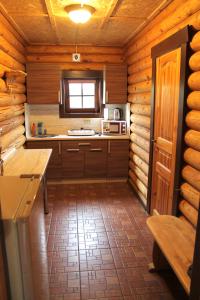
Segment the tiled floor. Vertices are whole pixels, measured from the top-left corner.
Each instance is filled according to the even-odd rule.
[[[152,238],[145,224],[147,216],[128,184],[122,183],[111,183],[107,184],[69,185],[54,185],[48,187],[50,212],[46,219],[46,225],[48,237],[48,247],[51,300],[84,300],[88,299],[115,300],[172,300],[183,300],[187,299],[181,287],[172,272],[160,274],[153,274],[148,272],[148,263],[151,262]]]

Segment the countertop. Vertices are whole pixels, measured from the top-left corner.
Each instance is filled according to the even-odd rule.
[[[52,151],[51,149],[28,149],[20,148],[10,155],[4,162],[4,176],[19,176],[23,174],[38,174],[42,176],[43,176],[46,170]]]
[[[108,140],[115,139],[119,140],[120,139],[125,140],[123,139],[128,139],[130,138],[129,135],[102,135],[84,136],[78,136],[60,135],[56,135],[58,136],[50,137],[46,137],[42,138],[38,137],[27,137],[27,141],[43,141],[48,140],[46,141],[59,140],[94,140],[101,139]]]

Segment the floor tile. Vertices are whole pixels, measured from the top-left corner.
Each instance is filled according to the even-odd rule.
[[[122,297],[122,294],[119,281],[116,270],[103,270],[101,271],[100,271],[81,272],[81,296],[83,300],[90,299],[106,298],[115,297]]]
[[[107,232],[93,233],[87,232],[83,234],[78,234],[79,240],[79,248],[80,250],[89,249],[103,249],[110,248],[110,247],[107,234],[105,233]]]
[[[104,270],[115,269],[114,259],[113,258],[112,253],[110,249],[96,249],[92,250],[81,250],[79,251],[80,257],[80,271],[100,270]]]
[[[143,266],[147,266],[148,264],[148,262],[146,254],[143,248],[138,246],[135,246],[131,247],[127,247],[113,248],[111,249],[115,264],[116,268],[130,268]]]
[[[79,271],[79,254],[77,250],[63,251],[59,250],[59,251],[49,253],[49,260],[53,261],[52,262],[51,267],[51,274],[58,274],[62,273]]]

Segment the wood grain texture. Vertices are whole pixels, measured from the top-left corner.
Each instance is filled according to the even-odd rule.
[[[28,74],[27,79],[27,101],[28,103],[37,104],[58,104],[59,102],[59,98],[60,84],[61,72],[58,64],[39,64],[41,63],[34,64],[30,63],[28,64],[27,65],[27,70]]]
[[[26,102],[26,98],[25,94],[21,94],[5,93],[0,93],[0,107],[5,106],[10,106],[15,105],[22,104]]]
[[[199,209],[200,197],[200,192],[191,186],[191,185],[187,183],[183,183],[181,186],[181,196],[186,200],[194,207],[198,210]]]
[[[132,113],[134,113],[140,115],[150,116],[151,110],[150,105],[140,104],[131,104],[131,107],[130,108]]]
[[[130,152],[129,156],[130,158],[135,164],[137,166],[147,175],[148,175],[149,168],[147,163],[143,162],[145,161],[143,160],[137,155],[131,151]]]
[[[133,123],[131,125],[131,130],[132,132],[137,134],[137,135],[146,139],[149,141],[150,137],[150,130],[147,128],[140,126],[137,125]]]
[[[22,125],[21,125],[17,127],[11,131],[0,137],[0,147],[2,147],[2,151],[4,151],[12,145],[19,137],[23,135],[25,131],[25,127]]]
[[[200,151],[200,143],[199,145],[200,137],[200,132],[195,130],[188,130],[185,135],[184,139],[186,144],[190,147],[192,147],[194,149],[198,151]]]
[[[185,120],[188,127],[194,130],[200,131],[200,111],[193,110],[191,111],[186,115],[186,119]]]
[[[193,260],[193,256],[195,239],[195,230],[193,230],[184,222],[178,218],[171,216],[154,216],[147,219],[147,224],[153,235],[156,242],[174,271],[183,286],[185,290],[189,295],[190,291],[190,278],[187,273],[188,268],[191,264]]]
[[[125,64],[106,64],[105,70],[106,69],[105,77],[106,87],[107,99],[107,103],[111,104],[114,103],[114,104],[121,103],[127,103],[127,65]]]
[[[200,109],[200,100],[199,102],[200,96],[200,91],[194,91],[190,93],[187,98],[187,105],[190,109],[197,110],[199,111]]]
[[[185,200],[181,200],[179,204],[179,208],[181,212],[190,223],[196,228],[197,224],[198,215],[198,211],[191,205]]]
[[[191,148],[187,148],[184,153],[184,159],[186,163],[187,163],[191,166],[197,169],[198,170],[200,170],[200,152],[195,150]]]
[[[188,165],[186,165],[182,170],[182,176],[188,183],[199,191],[200,191],[200,172],[194,168]]]

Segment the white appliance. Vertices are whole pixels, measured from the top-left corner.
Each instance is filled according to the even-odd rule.
[[[45,233],[44,211],[43,188],[40,182],[40,178],[25,178],[2,176],[0,180],[1,217],[3,224],[8,271],[11,299],[14,300],[49,300],[48,268]]]
[[[114,120],[120,120],[122,113],[121,114],[121,109],[117,108],[115,108],[114,111]]]
[[[125,135],[127,132],[127,125],[126,121],[106,120],[102,120],[101,123],[102,130],[102,134],[107,135]]]

